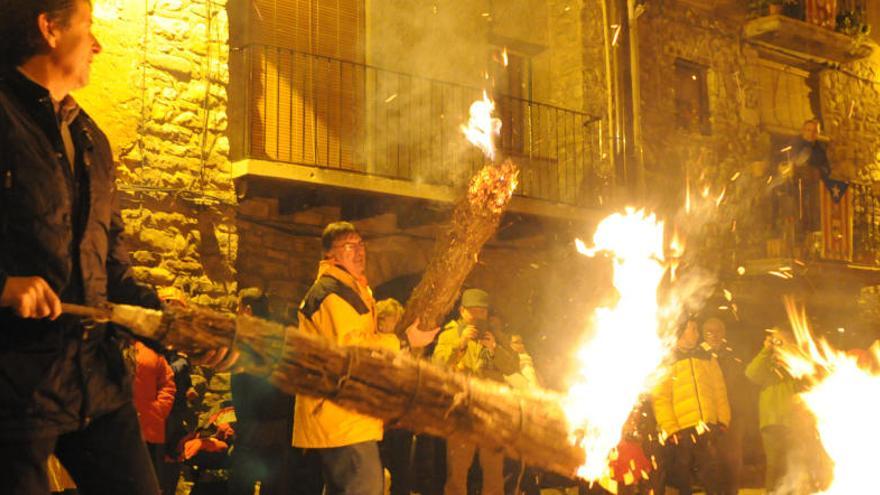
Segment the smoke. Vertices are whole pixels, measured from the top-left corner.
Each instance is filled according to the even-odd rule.
[[[490,18],[485,15],[489,10],[489,2],[396,0],[368,3],[370,11],[366,14],[368,39],[365,62],[376,69],[367,69],[366,106],[367,119],[364,147],[365,159],[375,167],[374,173],[405,178],[421,183],[461,186],[483,163],[482,154],[466,141],[459,127],[467,122],[470,103],[480,98],[483,88],[492,93],[492,75],[494,70],[489,41]]]

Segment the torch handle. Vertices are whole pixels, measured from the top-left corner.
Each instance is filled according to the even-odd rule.
[[[62,312],[66,314],[85,317],[93,319],[97,321],[109,321],[112,314],[111,310],[67,303],[62,303]]]

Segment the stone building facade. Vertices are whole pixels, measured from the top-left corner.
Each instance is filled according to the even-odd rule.
[[[245,118],[230,101],[236,82],[251,76],[229,57],[247,44],[237,40],[243,12],[261,19],[272,12],[250,12],[253,3],[239,0],[153,0],[142,3],[119,0],[94,0],[96,32],[106,49],[94,62],[92,85],[75,96],[109,134],[119,165],[119,181],[137,277],[156,286],[180,286],[196,303],[232,310],[239,287],[260,287],[268,292],[277,317],[289,317],[313,278],[320,253],[319,233],[326,222],[351,219],[365,232],[371,252],[369,274],[373,285],[391,294],[415,280],[427,264],[433,238],[447,216],[450,204],[303,185],[274,184],[248,188],[233,182],[232,168],[242,150]],[[641,102],[648,204],[672,213],[683,203],[685,177],[703,176],[719,185],[733,176],[752,174],[754,162],[767,159],[779,141],[795,134],[803,118],[821,117],[829,140],[829,155],[839,176],[870,182],[880,181],[880,93],[876,79],[880,57],[810,71],[769,60],[741,34],[748,14],[734,2],[691,0],[646,1],[638,19]],[[596,116],[602,130],[600,167],[609,175],[607,157],[610,143],[606,47],[614,38],[599,1],[528,0],[508,9],[499,2],[442,2],[428,8],[416,2],[365,2],[360,44],[365,65],[475,87],[501,81],[518,86],[520,97]],[[570,308],[605,286],[601,268],[572,254],[573,237],[587,237],[601,212],[595,204],[582,217],[515,214],[506,218],[496,239],[491,240],[469,282],[495,291],[502,315],[535,343],[554,340],[559,328],[578,335],[588,310],[572,312]],[[679,126],[678,79],[684,73],[704,77],[706,114],[696,127]],[[498,71],[499,47],[520,58],[523,72],[512,80]],[[404,100],[389,89],[377,103],[392,107]],[[433,174],[448,174],[446,157],[434,164]],[[383,174],[382,162],[374,159],[366,173]]]
[[[175,286],[183,290],[195,303],[232,310],[236,303],[235,263],[238,241],[234,220],[237,202],[229,171],[229,141],[227,136],[228,26],[225,0],[160,0],[145,2],[98,0],[94,1],[94,32],[105,49],[94,61],[90,85],[74,95],[108,135],[118,162],[117,179],[121,193],[126,231],[130,239],[135,273],[141,281],[160,287]]]

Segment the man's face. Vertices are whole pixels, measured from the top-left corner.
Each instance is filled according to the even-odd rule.
[[[521,336],[517,335],[512,335],[510,341],[510,346],[513,351],[519,354],[526,353],[524,343]]]
[[[67,25],[57,21],[49,21],[49,38],[47,42],[50,47],[49,57],[58,70],[61,85],[69,91],[84,87],[89,83],[90,68],[94,55],[100,53],[102,47],[91,31],[92,25],[92,8],[90,2],[86,0],[80,0],[76,3]]]
[[[362,277],[365,275],[366,261],[366,254],[365,245],[360,235],[356,233],[350,233],[336,239],[333,244],[329,253],[329,258],[336,263],[343,267],[353,275],[357,277]]]
[[[818,139],[819,135],[819,127],[818,123],[814,122],[808,122],[803,125],[802,131],[802,138],[806,141],[810,142],[814,142]]]
[[[486,322],[488,318],[488,308],[480,307],[461,307],[461,314],[463,321],[467,324],[473,324],[476,322]]]
[[[712,318],[703,323],[703,336],[705,341],[712,349],[717,350],[723,346],[726,335],[726,329],[724,324],[720,319]]]

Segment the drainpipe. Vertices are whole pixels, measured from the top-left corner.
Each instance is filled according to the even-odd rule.
[[[635,4],[636,0],[627,0],[627,20],[629,35],[629,46],[631,86],[632,138],[632,154],[634,169],[634,174],[635,198],[645,198],[646,187],[643,144],[641,124],[640,74],[638,26],[638,15]]]
[[[620,136],[619,119],[617,118],[615,104],[617,97],[616,80],[615,76],[616,72],[612,59],[613,55],[611,43],[611,24],[609,16],[608,0],[598,0],[601,9],[603,28],[604,53],[607,105],[607,117],[605,123],[605,132],[601,139],[605,142],[599,144],[602,150],[603,148],[608,157],[609,167],[613,173],[617,174],[617,165],[620,142],[618,138]]]

